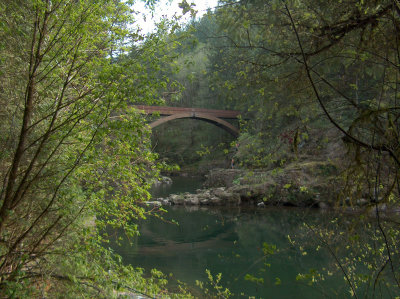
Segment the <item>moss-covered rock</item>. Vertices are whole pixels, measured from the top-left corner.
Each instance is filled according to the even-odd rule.
[[[218,169],[211,171],[207,177],[206,186],[214,187],[218,187],[222,186],[227,188],[225,192],[236,194],[240,197],[240,204],[257,204],[262,202],[269,205],[303,206],[331,206],[340,191],[339,184],[335,183],[338,170],[334,163],[323,161],[306,161],[288,164],[283,168],[276,168],[272,170],[260,170]]]

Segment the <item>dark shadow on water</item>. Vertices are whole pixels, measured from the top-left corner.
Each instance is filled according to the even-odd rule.
[[[178,221],[179,225],[170,224],[154,218],[140,224],[141,235],[136,241],[134,247],[125,242],[123,246],[115,249],[123,258],[124,262],[149,270],[155,267],[167,274],[172,273],[175,278],[193,286],[196,280],[207,281],[205,269],[209,269],[212,274],[223,273],[223,284],[240,297],[240,292],[260,298],[322,298],[321,288],[329,294],[328,298],[343,297],[348,291],[342,277],[332,277],[321,283],[320,289],[295,280],[299,273],[308,273],[310,269],[317,269],[331,265],[334,261],[325,251],[316,252],[311,249],[316,245],[312,242],[304,247],[305,255],[291,245],[288,236],[308,239],[303,224],[306,219],[310,224],[328,219],[331,215],[313,210],[304,210],[292,208],[267,208],[263,209],[247,208],[229,208],[169,207],[165,219]],[[264,242],[275,245],[279,252],[264,259],[262,249]],[[244,279],[246,273],[263,279],[264,283],[259,285]],[[278,286],[277,281],[282,282]]]

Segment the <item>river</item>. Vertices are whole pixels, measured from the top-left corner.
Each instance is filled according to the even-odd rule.
[[[148,272],[155,267],[168,275],[172,273],[170,277],[170,287],[174,288],[178,280],[186,283],[194,293],[201,294],[195,286],[195,280],[207,281],[206,268],[214,275],[222,273],[221,284],[235,294],[233,298],[247,298],[251,296],[258,298],[350,298],[348,286],[343,278],[343,274],[335,268],[335,258],[325,249],[318,250],[318,238],[303,224],[314,225],[323,225],[335,222],[337,219],[334,213],[313,209],[284,208],[280,207],[254,208],[248,207],[212,208],[172,206],[167,208],[168,212],[163,217],[169,221],[176,220],[180,225],[172,224],[155,218],[149,219],[140,223],[140,235],[134,242],[133,247],[126,241],[119,247],[115,246],[116,252],[121,255],[125,263],[144,268]],[[190,178],[176,178],[171,186],[164,185],[153,189],[154,197],[166,196],[167,194],[188,191],[192,192],[201,186],[201,180]],[[265,257],[262,248],[272,248],[276,246],[276,252]],[[315,269],[325,269],[323,280],[319,281],[321,277],[316,274]],[[298,279],[304,276],[308,279]]]

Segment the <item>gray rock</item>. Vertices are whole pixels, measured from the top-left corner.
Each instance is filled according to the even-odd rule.
[[[228,189],[229,192],[239,194],[240,197],[243,198],[250,198],[254,195],[251,186],[247,185],[238,185],[240,186],[235,186]]]
[[[201,193],[197,194],[197,197],[201,200],[205,199],[209,199],[211,196],[210,191],[208,190],[203,193]]]
[[[212,191],[212,192],[216,198],[217,197],[223,200],[224,204],[229,205],[238,205],[241,203],[241,199],[239,194],[234,192],[230,192],[226,190],[224,189],[226,188],[217,188]]]
[[[170,201],[167,199],[162,199],[160,202],[164,205],[171,205],[172,204],[171,201]]]
[[[200,199],[200,204],[203,205],[209,205],[210,200],[207,198],[203,198],[205,199]]]
[[[183,196],[174,194],[170,195],[169,199],[173,204],[178,205],[183,205],[184,203],[184,201]]]
[[[161,182],[164,184],[172,184],[172,180],[171,178],[166,176],[162,176],[161,178]]]
[[[197,197],[193,197],[189,199],[188,203],[190,203],[190,205],[199,205],[200,202],[198,198]]]
[[[209,204],[212,205],[221,205],[223,204],[223,200],[221,198],[215,197],[211,197],[209,201]]]

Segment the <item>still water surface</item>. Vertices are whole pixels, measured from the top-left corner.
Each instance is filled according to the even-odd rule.
[[[124,262],[150,271],[153,267],[167,274],[173,273],[171,288],[177,280],[187,283],[195,291],[195,280],[207,281],[205,269],[209,269],[213,275],[219,273],[223,274],[222,284],[233,292],[236,298],[247,298],[251,296],[258,298],[343,298],[348,297],[348,289],[341,275],[334,275],[326,277],[325,281],[309,286],[307,282],[295,280],[299,273],[309,273],[310,269],[330,268],[334,263],[333,259],[325,250],[315,251],[316,243],[310,241],[315,239],[311,232],[304,227],[304,223],[322,223],[333,219],[333,215],[318,210],[287,208],[212,208],[171,206],[167,208],[168,212],[163,218],[177,221],[179,225],[170,224],[156,219],[149,219],[140,224],[140,235],[131,247],[128,242],[114,249],[123,257]],[[190,178],[176,178],[172,186],[162,186],[152,191],[155,198],[169,194],[195,190],[201,186],[201,180]],[[263,242],[276,246],[278,252],[263,259]],[[289,243],[289,239],[302,239],[304,252]],[[245,280],[246,273],[260,279],[258,283]]]

